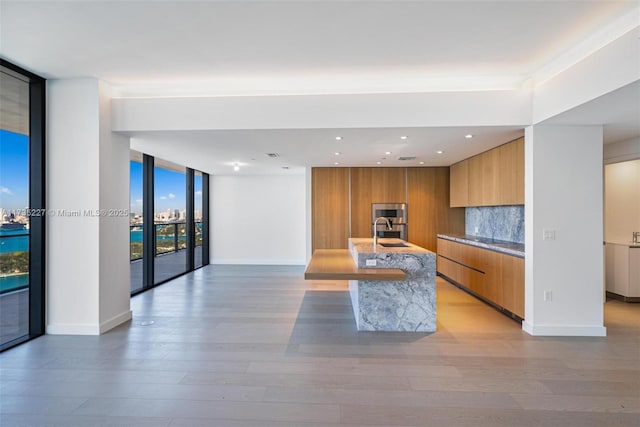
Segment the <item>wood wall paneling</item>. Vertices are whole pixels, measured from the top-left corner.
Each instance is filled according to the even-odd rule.
[[[413,243],[432,251],[437,252],[437,234],[458,233],[464,233],[464,208],[449,208],[449,167],[416,167],[407,169],[408,207],[408,240]]]
[[[348,247],[349,227],[349,168],[312,168],[312,250],[329,248],[338,249],[344,249]]]
[[[406,168],[351,168],[351,215],[352,237],[372,237],[372,228],[371,207],[372,203],[406,203]],[[407,215],[411,216],[411,207]]]

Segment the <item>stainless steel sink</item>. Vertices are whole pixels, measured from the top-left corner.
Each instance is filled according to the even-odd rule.
[[[380,243],[381,246],[386,247],[409,247],[409,245],[402,243]]]

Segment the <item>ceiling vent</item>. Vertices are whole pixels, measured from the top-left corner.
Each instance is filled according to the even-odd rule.
[[[281,156],[277,153],[265,153],[266,155],[267,156],[271,158],[277,158]]]
[[[405,156],[401,157],[398,157],[398,160],[401,161],[407,161],[414,160],[417,158],[414,156]]]

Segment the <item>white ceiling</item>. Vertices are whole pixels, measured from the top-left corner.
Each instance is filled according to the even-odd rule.
[[[110,83],[121,97],[401,92],[512,89],[538,82],[562,70],[553,65],[596,32],[615,25],[618,19],[638,7],[638,1],[523,1],[292,1],[284,2],[262,1],[47,1],[43,2],[2,0],[0,4],[0,54],[5,58],[47,78],[95,77]],[[280,170],[280,166],[332,165],[337,156],[342,165],[372,165],[383,156],[387,166],[397,165],[397,155],[416,155],[428,165],[446,165],[519,136],[522,129],[495,127],[476,129],[453,128],[179,132],[149,133],[136,137],[157,142],[158,150],[170,152],[169,145],[180,147],[183,154],[197,152],[199,159],[188,158],[190,165],[210,159],[215,174],[234,162],[248,163],[244,170]],[[622,114],[627,122],[604,128],[609,141],[635,132],[626,109]],[[263,156],[267,151],[280,153],[282,157],[275,162]],[[472,141],[461,138],[466,132],[478,135]],[[339,145],[333,138],[339,133],[345,137]],[[433,154],[438,148],[446,151],[440,156]],[[617,124],[621,116],[607,117]],[[405,142],[398,139],[404,134],[410,137]],[[332,158],[333,151],[344,153]]]

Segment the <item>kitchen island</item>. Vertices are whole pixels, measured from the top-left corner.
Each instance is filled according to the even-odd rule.
[[[350,238],[348,252],[344,249],[339,262],[332,266],[330,257],[338,257],[337,250],[316,250],[305,274],[306,279],[334,280],[349,279],[349,288],[357,329],[361,331],[409,331],[432,332],[436,331],[436,291],[435,287],[436,267],[436,254],[425,249],[399,239],[387,238],[378,238],[378,244],[374,247],[372,238]],[[404,273],[404,278],[398,279],[398,272]],[[348,255],[352,264],[346,268],[344,264],[349,262]],[[390,247],[384,245],[396,245]]]

